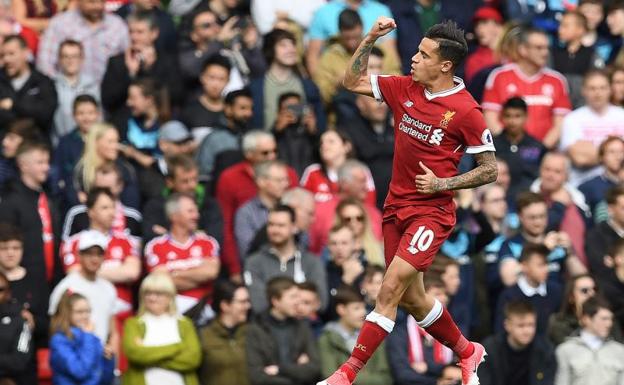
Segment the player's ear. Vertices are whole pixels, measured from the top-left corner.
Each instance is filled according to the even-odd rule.
[[[446,74],[451,72],[453,67],[453,65],[451,61],[447,60],[441,62],[441,71]]]

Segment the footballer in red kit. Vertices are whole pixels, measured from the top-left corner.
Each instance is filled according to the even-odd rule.
[[[440,247],[450,234],[455,224],[454,190],[472,188],[496,181],[497,169],[492,136],[486,125],[478,104],[466,90],[462,80],[453,74],[467,53],[467,45],[463,31],[450,21],[434,25],[426,33],[412,59],[411,74],[407,76],[377,76],[367,74],[368,57],[377,39],[396,28],[395,20],[380,16],[351,58],[343,83],[346,88],[353,92],[373,97],[388,104],[394,115],[395,143],[392,177],[384,208],[383,233],[387,268],[374,310],[368,314],[349,359],[333,374],[318,385],[351,385],[372,354],[394,327],[398,305],[402,307],[416,319],[419,326],[459,356],[463,385],[478,385],[477,368],[487,354],[480,344],[468,341],[461,333],[449,313],[440,302],[425,292],[423,276]],[[463,153],[472,154],[477,165],[472,171],[458,175],[457,165]]]

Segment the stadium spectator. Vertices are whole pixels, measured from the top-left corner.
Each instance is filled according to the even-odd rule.
[[[509,200],[514,201],[519,192],[527,190],[531,184],[539,175],[539,168],[542,158],[546,151],[543,145],[536,139],[526,132],[527,112],[528,108],[526,103],[521,97],[512,97],[505,102],[502,108],[501,118],[502,124],[502,132],[494,137],[494,144],[497,150],[497,158],[503,159],[509,167],[511,182],[507,192],[507,196]]]
[[[145,13],[151,16],[155,20],[159,32],[155,44],[158,51],[173,52],[177,49],[177,32],[172,15],[162,8],[161,4],[152,1],[144,0],[131,0],[124,4],[115,11],[122,19],[127,20],[129,15],[139,13]]]
[[[321,373],[324,378],[332,374],[337,366],[346,360],[355,345],[357,336],[362,325],[366,312],[365,303],[360,293],[352,287],[341,287],[335,295],[335,313],[339,316],[338,320],[326,324],[318,342],[319,346]],[[376,354],[369,362],[367,366],[359,375],[358,384],[367,385],[380,385],[392,383],[392,379],[388,362],[385,352],[385,345],[381,345],[381,354]]]
[[[201,349],[197,334],[190,319],[179,315],[176,306],[176,287],[173,281],[167,274],[157,273],[152,273],[144,279],[139,290],[139,308],[137,316],[128,319],[124,327],[123,350],[129,360],[129,369],[123,374],[121,383],[125,385],[143,384],[147,385],[164,384],[177,384],[194,385],[199,384],[196,371],[201,361]]]
[[[340,201],[336,207],[336,222],[340,225],[347,225],[352,231],[355,238],[355,249],[356,253],[360,259],[368,263],[383,266],[385,263],[383,255],[383,247],[381,241],[373,232],[373,228],[372,219],[369,215],[364,205],[356,199],[351,198],[347,198]]]
[[[339,169],[350,159],[354,158],[354,151],[352,142],[345,132],[336,130],[329,130],[321,135],[319,147],[320,163],[316,163],[309,166],[305,169],[301,178],[300,185],[314,193],[316,201],[319,203],[327,202],[335,198],[339,191]],[[376,194],[374,181],[369,171],[365,166],[366,172],[366,203],[370,205],[376,205]]]
[[[437,380],[436,385],[455,385],[460,384],[461,380],[461,369],[455,364],[449,364],[444,367],[440,375]]]
[[[362,260],[357,252],[355,236],[352,229],[347,224],[336,224],[330,231],[328,236],[327,255],[328,262],[325,267],[327,274],[327,278],[330,301],[330,305],[328,309],[331,312],[335,309],[335,297],[340,289],[345,286],[354,287],[360,287],[367,264],[365,260]],[[332,313],[329,318],[334,320],[336,313]]]
[[[54,0],[52,1],[41,1],[41,2],[25,0],[11,1],[11,12],[19,23],[41,34],[48,27],[51,17],[58,13],[62,12],[69,8],[69,3],[67,2]]]
[[[47,315],[47,308],[49,297],[49,289],[43,285],[25,268],[20,265],[23,257],[24,243],[23,234],[13,226],[2,223],[0,227],[0,273],[4,274],[8,280],[8,289],[11,293],[11,297],[21,305],[20,314],[27,322],[37,346],[44,346],[47,340],[49,319]]]
[[[112,227],[113,232],[123,233],[131,237],[133,242],[140,242],[142,217],[140,212],[133,208],[124,205],[119,198],[124,188],[123,176],[115,163],[109,162],[103,164],[96,169],[95,176],[92,189],[99,188],[103,188],[109,190],[113,195],[115,199],[115,214]],[[72,235],[89,228],[89,219],[87,213],[87,208],[85,204],[78,204],[70,209],[66,214],[63,226],[62,239],[66,240]]]
[[[299,300],[296,306],[297,308],[297,318],[306,321],[313,332],[315,338],[318,338],[324,326],[324,322],[319,313],[321,308],[321,299],[316,286],[312,281],[305,281],[297,284],[299,291]]]
[[[136,173],[130,164],[124,159],[120,153],[119,135],[117,130],[114,126],[104,123],[99,123],[91,126],[87,135],[82,156],[74,169],[72,180],[67,182],[65,188],[65,194],[66,204],[72,206],[85,201],[86,193],[94,184],[97,169],[106,162],[113,162],[120,170],[123,182],[123,189],[120,194],[120,198],[125,205],[135,208],[140,208],[140,198]]]
[[[31,28],[27,27],[16,20],[11,9],[13,2],[5,1],[0,4],[0,35],[5,36],[16,33],[23,37],[26,41],[32,53],[36,53],[39,41],[39,33]]]
[[[30,326],[28,320],[23,317],[22,304],[12,299],[12,291],[10,285],[10,281],[4,273],[0,270],[0,312],[0,316],[4,321],[0,326],[0,362],[2,362],[2,368],[0,371],[0,382],[8,384],[25,384],[36,383],[37,380],[31,363],[33,363],[33,346]]]
[[[561,74],[546,67],[549,54],[549,42],[547,34],[541,30],[527,27],[521,30],[519,37],[520,42],[516,61],[506,64],[491,72],[487,81],[482,104],[487,125],[495,136],[503,130],[499,121],[502,104],[511,97],[519,96],[524,98],[528,106],[527,133],[539,140],[548,148],[555,147],[560,137],[562,117],[571,110],[565,80]]]
[[[186,104],[180,113],[180,119],[191,131],[198,146],[200,145],[205,136],[209,134],[212,128],[216,126],[222,126],[226,124],[225,120],[224,111],[225,106],[223,94],[225,88],[230,78],[231,66],[228,59],[218,54],[215,54],[204,61],[200,72],[199,79],[201,83],[201,93]]]
[[[110,385],[113,381],[114,365],[113,351],[107,346],[103,346],[103,342],[97,334],[93,319],[89,316],[96,311],[100,303],[89,301],[88,297],[76,292],[68,290],[61,294],[58,307],[51,321],[50,360],[50,366],[52,370],[52,380],[54,384],[67,385],[80,383],[85,384]]]
[[[50,150],[46,145],[39,142],[26,142],[21,144],[17,151],[16,158],[18,168],[20,172],[20,177],[12,182],[3,195],[0,204],[0,222],[7,222],[17,227],[28,241],[24,245],[24,250],[22,264],[40,282],[46,281],[50,284],[59,280],[62,269],[57,257],[60,229],[60,213],[54,199],[44,188],[44,184],[48,177],[49,170]]]
[[[68,39],[74,39],[83,45],[85,59],[83,68],[84,74],[100,82],[104,76],[109,58],[123,52],[129,44],[128,28],[123,20],[116,15],[104,11],[105,0],[79,0],[76,7],[56,15],[51,19],[48,27],[42,36],[40,41],[37,58],[37,68],[47,76],[54,77],[58,71],[58,53],[61,43]]]
[[[171,156],[167,161],[168,171],[164,188],[159,191],[157,196],[146,203],[143,210],[145,214],[143,222],[143,240],[148,241],[157,236],[164,235],[170,226],[170,222],[165,212],[165,202],[174,193],[188,194],[194,197],[199,211],[199,220],[198,227],[207,234],[213,237],[220,243],[223,239],[223,220],[217,202],[207,192],[205,186],[198,182],[198,165],[187,155]]]
[[[4,186],[17,177],[19,173],[16,162],[16,156],[18,148],[22,143],[36,141],[41,139],[39,128],[34,123],[33,119],[16,119],[11,122],[6,129],[3,137],[0,158],[0,186]]]
[[[282,20],[292,20],[298,24],[304,31],[308,29],[315,11],[326,3],[324,0],[298,1],[272,0],[270,1],[260,0],[252,0],[250,8],[252,19],[257,26],[259,31],[262,35],[266,34],[272,30],[276,22]]]
[[[598,147],[609,135],[624,136],[624,131],[621,127],[621,122],[624,118],[624,109],[610,104],[610,92],[609,79],[606,73],[599,71],[590,71],[585,74],[583,85],[583,94],[586,105],[573,111],[564,118],[563,122],[561,140],[559,147],[559,151],[565,151],[570,158],[573,166],[570,176],[570,182],[576,186],[595,176],[600,173]]]
[[[518,300],[527,301],[532,304],[535,310],[536,320],[536,333],[545,336],[549,317],[556,312],[560,305],[562,296],[561,288],[557,283],[548,282],[548,270],[547,259],[550,251],[544,244],[533,244],[529,243],[524,245],[520,259],[522,267],[522,273],[517,280],[516,284],[506,289],[501,293],[499,298],[496,312],[495,331],[500,334],[503,330],[505,313],[505,308],[508,304]]]
[[[224,263],[227,267],[229,276],[239,280],[241,269],[234,233],[234,217],[237,210],[257,194],[257,188],[254,179],[253,167],[263,161],[275,160],[277,147],[274,137],[269,133],[257,130],[253,130],[244,135],[241,145],[245,160],[226,168],[220,175],[216,187],[216,198],[222,210],[224,223],[223,227],[224,235],[224,242],[222,251]],[[288,170],[290,183],[290,187],[297,186],[297,176],[293,169],[289,167]]]
[[[100,84],[96,81],[83,73],[84,53],[82,44],[74,40],[67,40],[62,42],[59,48],[59,56],[58,60],[59,70],[54,80],[58,102],[58,106],[54,115],[54,129],[52,133],[52,140],[55,145],[58,144],[60,138],[75,130],[77,126],[75,104],[78,96],[83,95],[88,95],[94,98],[96,101],[100,99]]]
[[[276,139],[279,157],[294,168],[298,175],[305,172],[306,167],[313,163],[316,155],[316,146],[318,142],[318,131],[316,118],[313,111],[309,105],[303,104],[301,95],[296,93],[289,92],[279,95],[277,117],[272,129]]]
[[[108,189],[100,188],[94,188],[88,194],[86,203],[87,213],[89,220],[89,229],[80,232],[64,240],[60,251],[65,271],[69,273],[81,270],[79,244],[82,237],[88,232],[98,232],[107,238],[107,244],[102,265],[98,272],[98,276],[107,280],[115,285],[117,294],[115,309],[118,320],[122,320],[132,313],[133,297],[132,286],[137,280],[141,273],[141,262],[138,243],[131,238],[125,232],[113,231],[113,224],[115,217],[115,197]]]
[[[203,385],[220,385],[226,383],[234,383],[238,385],[249,385],[250,381],[247,367],[246,352],[248,325],[248,314],[251,307],[249,292],[243,285],[227,281],[223,281],[216,284],[212,301],[212,307],[216,315],[215,319],[207,326],[199,330],[202,353],[202,363],[198,373]]]
[[[295,240],[297,245],[300,250],[308,250],[309,242],[309,230],[314,218],[314,213],[315,203],[313,195],[308,191],[300,187],[295,187],[286,191],[282,196],[280,203],[291,207],[295,212],[296,220],[295,224],[296,228]],[[250,245],[248,253],[250,254],[255,252],[268,243],[266,225],[258,231]]]
[[[288,188],[289,183],[287,167],[285,164],[279,161],[265,161],[254,166],[254,177],[258,192],[256,196],[247,202],[236,211],[234,221],[234,231],[238,248],[239,256],[245,261],[248,254],[249,247],[256,234],[267,222],[269,210],[275,207],[279,202],[282,196]]]
[[[179,121],[171,120],[162,124],[159,129],[158,136],[158,149],[153,156],[140,156],[146,160],[141,166],[136,168],[142,202],[146,204],[149,200],[160,196],[166,186],[166,179],[170,172],[168,166],[170,159],[181,156],[192,156],[193,152],[193,139],[191,134],[184,124]]]
[[[252,79],[250,89],[254,100],[253,119],[253,127],[262,128],[268,130],[275,124],[278,111],[279,95],[288,92],[293,92],[303,96],[303,103],[309,105],[313,109],[319,131],[324,131],[326,126],[325,115],[319,91],[316,85],[310,80],[301,76],[297,69],[298,59],[296,49],[296,41],[294,35],[285,30],[275,29],[265,36],[263,50],[268,66],[267,72],[263,76]]]
[[[615,105],[620,107],[624,106],[624,68],[620,67],[612,67],[609,73],[609,77],[611,88],[611,102]]]
[[[616,49],[613,50],[608,60],[609,64],[612,64],[618,67],[624,66],[624,51],[622,50],[621,41],[624,36],[624,2],[618,1],[613,1],[608,5],[607,10],[606,24],[607,24],[610,34],[620,40],[620,42],[616,41],[614,45]]]
[[[307,384],[316,381],[320,373],[320,362],[318,350],[311,331],[305,321],[296,319],[298,295],[299,290],[296,284],[290,277],[275,277],[267,282],[266,293],[261,289],[260,294],[266,295],[265,302],[269,302],[269,308],[260,313],[248,328],[246,352],[251,385],[298,383]],[[256,288],[251,288],[252,299]]]
[[[395,138],[388,107],[385,103],[379,103],[373,98],[362,95],[357,95],[354,103],[345,103],[342,108],[337,109],[337,126],[350,138],[353,149],[357,158],[366,164],[370,169],[374,183],[377,207],[381,209],[385,200],[390,182]]]
[[[589,47],[594,47],[597,55],[603,62],[607,62],[612,52],[612,42],[607,38],[602,30],[602,25],[605,18],[605,10],[603,2],[600,0],[580,0],[578,4],[577,10],[584,15],[587,21],[587,31],[582,40],[582,45]]]
[[[335,221],[336,208],[341,200],[348,199],[353,199],[359,202],[365,209],[374,237],[380,240],[381,236],[381,214],[374,204],[365,202],[369,195],[368,191],[370,172],[366,166],[358,161],[352,160],[348,160],[337,170],[338,178],[338,194],[327,201],[323,202],[317,202],[315,209],[315,218],[312,226],[310,230],[310,249],[313,253],[320,254],[327,241],[327,235],[329,230],[333,225]]]
[[[556,353],[558,365],[554,385],[577,385],[590,383],[598,385],[614,384],[621,380],[624,372],[624,363],[620,358],[624,353],[624,345],[609,339],[609,335],[613,325],[613,314],[608,305],[605,301],[595,297],[589,299],[583,304],[581,323],[583,327],[579,336],[570,339],[558,346]]]
[[[604,62],[597,56],[594,47],[590,46],[584,46],[582,43],[583,38],[588,31],[588,22],[584,15],[580,12],[576,11],[566,11],[561,18],[558,30],[558,37],[561,44],[553,48],[552,53],[553,68],[565,76],[569,87],[570,98],[573,108],[577,108],[583,105],[583,96],[581,91],[584,76],[593,68],[600,68],[604,66]],[[564,127],[562,133],[566,132]]]
[[[84,295],[91,307],[90,319],[94,325],[93,333],[97,336],[107,350],[116,351],[118,344],[118,335],[115,325],[115,306],[117,295],[115,288],[111,282],[97,275],[104,260],[105,252],[108,246],[108,240],[105,235],[97,231],[88,231],[82,233],[77,245],[81,268],[69,274],[59,282],[51,293],[48,314],[52,315],[58,312],[60,302],[67,290]]]
[[[496,46],[503,32],[503,18],[498,10],[489,6],[483,6],[476,10],[472,18],[473,26],[478,45],[475,51],[468,55],[465,64],[465,74],[464,78],[466,83],[470,83],[474,75],[485,68],[498,64],[499,60],[496,56]]]
[[[594,280],[589,274],[583,274],[570,277],[567,282],[560,311],[552,315],[549,321],[548,336],[551,341],[556,346],[562,343],[569,337],[578,335],[580,330],[580,324],[582,316],[582,305],[588,299],[595,296],[598,289]],[[611,329],[610,337],[618,341],[622,341],[622,331],[616,321],[614,323],[615,327]]]
[[[475,309],[473,309],[474,297],[471,293],[474,289],[473,277],[474,273],[472,265],[464,262],[460,259],[454,259],[446,255],[440,254],[435,259],[429,270],[431,274],[440,279],[443,284],[446,296],[446,305],[452,316],[456,321],[460,330],[465,330],[467,334],[473,322]]]
[[[397,385],[433,385],[445,366],[453,361],[453,352],[429,335],[424,329],[420,327],[412,316],[403,314],[401,319],[387,339],[386,346],[391,372]],[[429,278],[425,282],[425,291],[444,304],[448,304],[448,297],[445,292],[444,284],[438,279]]]
[[[321,299],[321,310],[326,309],[328,301],[326,275],[319,259],[313,255],[303,250],[299,250],[293,238],[296,230],[294,210],[288,206],[277,205],[268,212],[267,231],[269,242],[268,246],[249,256],[245,264],[244,280],[250,291],[252,306],[255,313],[260,313],[264,311],[270,306],[265,295],[265,291],[269,280],[274,277],[284,275],[289,277],[297,283],[311,281],[316,285]]]
[[[374,309],[375,303],[380,290],[383,277],[385,271],[384,267],[379,266],[375,265],[371,265],[366,268],[364,272],[364,276],[362,282],[360,286],[360,291],[363,295],[366,303],[367,311]]]
[[[52,80],[31,66],[29,62],[30,52],[25,40],[20,35],[11,35],[3,39],[2,46],[3,75],[0,79],[0,125],[7,126],[14,118],[32,118],[44,136],[47,139],[52,132],[54,112],[57,106],[57,94]]]
[[[607,258],[608,264],[612,269],[612,273],[608,280],[602,283],[603,291],[606,297],[610,299],[614,314],[614,328],[620,328],[624,323],[624,241],[620,240],[612,247]]]
[[[479,369],[478,374],[482,385],[498,385],[553,384],[557,363],[554,356],[554,350],[551,344],[544,337],[537,333],[537,308],[525,300],[516,300],[506,304],[504,311],[504,331],[489,337],[483,343],[489,353],[490,357]]]
[[[543,197],[531,192],[522,192],[517,199],[517,211],[520,223],[519,233],[506,239],[501,246],[498,256],[500,267],[499,274],[503,285],[512,286],[516,284],[518,275],[521,271],[520,265],[518,261],[521,255],[523,246],[527,242],[543,244],[551,250],[547,258],[549,269],[549,279],[554,282],[561,283],[565,273],[574,275],[584,273],[586,270],[574,252],[570,238],[566,233],[557,231],[549,231],[549,222],[547,205]]]
[[[531,185],[530,190],[543,196],[548,205],[549,227],[567,234],[577,255],[581,261],[586,261],[584,242],[586,227],[590,222],[591,212],[582,193],[568,182],[570,170],[570,161],[564,154],[552,152],[544,155],[540,168],[540,177]],[[582,266],[575,266],[576,273],[584,273]]]
[[[165,206],[165,212],[171,225],[168,232],[151,240],[145,247],[144,254],[148,271],[169,273],[174,283],[178,293],[175,298],[177,311],[182,314],[197,304],[201,298],[212,293],[213,283],[219,272],[220,265],[219,256],[219,244],[214,238],[198,230],[199,212],[193,196],[185,193],[173,193],[167,199]]]
[[[624,187],[620,186],[616,186],[608,190],[605,197],[606,202],[608,206],[608,220],[600,222],[586,234],[586,240],[585,247],[589,270],[598,281],[602,281],[610,275],[609,268],[605,265],[604,258],[612,247],[621,239],[624,238]]]
[[[66,187],[66,183],[72,180],[73,172],[83,153],[85,140],[92,125],[98,122],[101,117],[100,106],[94,96],[86,94],[81,94],[74,97],[71,106],[71,119],[72,125],[70,131],[59,138],[57,146],[53,154],[53,180],[56,179],[56,184],[61,191]]]
[[[375,0],[333,0],[317,9],[314,14],[308,30],[309,40],[305,56],[307,68],[311,75],[315,75],[324,46],[329,39],[339,34],[339,18],[342,11],[348,8],[357,11],[362,21],[364,31],[368,31],[372,26],[378,17],[382,16],[391,17],[392,13],[388,7]],[[392,63],[397,67],[398,55],[396,45],[397,33],[391,32],[386,38],[382,39],[382,46],[390,55]]]
[[[229,92],[224,99],[224,112],[225,124],[218,121],[212,131],[208,133],[200,143],[196,157],[197,162],[200,168],[200,174],[202,179],[206,181],[216,183],[215,172],[215,163],[220,154],[229,151],[240,151],[242,136],[250,130],[250,121],[252,117],[253,103],[251,95],[247,89]]]
[[[624,138],[614,135],[610,135],[599,145],[597,154],[599,162],[602,167],[602,173],[588,180],[579,186],[579,190],[583,194],[590,209],[593,215],[596,214],[597,205],[605,199],[606,193],[609,189],[616,186],[622,182],[623,178],[622,172],[624,161]],[[599,218],[594,218],[595,223],[599,221]]]

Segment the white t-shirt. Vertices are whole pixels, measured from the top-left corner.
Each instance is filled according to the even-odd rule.
[[[115,314],[115,306],[117,295],[115,287],[108,281],[99,277],[94,281],[90,281],[85,278],[78,272],[73,272],[60,281],[51,294],[48,313],[51,315],[55,314],[59,302],[64,292],[69,289],[86,297],[90,304],[91,308],[91,319],[95,326],[95,330],[94,334],[101,340],[104,345],[107,342],[111,317]]]
[[[569,113],[563,120],[561,137],[559,149],[564,152],[571,145],[580,140],[590,140],[597,148],[608,135],[616,135],[624,137],[624,109],[610,104],[605,114],[599,115],[587,106],[581,107]]]
[[[177,317],[166,314],[157,316],[146,313],[141,317],[145,324],[145,334],[143,341],[143,346],[159,346],[168,345],[181,342],[181,337],[179,331]],[[157,367],[150,367],[145,370],[145,381],[146,385],[159,385],[163,384],[172,385],[184,385],[184,377],[178,372]]]

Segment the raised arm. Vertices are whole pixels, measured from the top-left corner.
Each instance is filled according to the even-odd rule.
[[[369,55],[377,39],[389,33],[396,28],[396,24],[393,18],[383,17],[379,17],[369,32],[365,37],[351,58],[344,76],[343,85],[345,88],[353,92],[373,97],[372,85],[371,87],[370,77],[367,72]]]
[[[474,154],[477,165],[473,170],[453,177],[445,178],[438,178],[427,166],[420,162],[420,166],[426,173],[416,176],[415,181],[418,191],[424,194],[433,194],[441,191],[473,188],[496,181],[497,177],[497,168],[495,155],[493,151],[485,151],[485,152]]]

